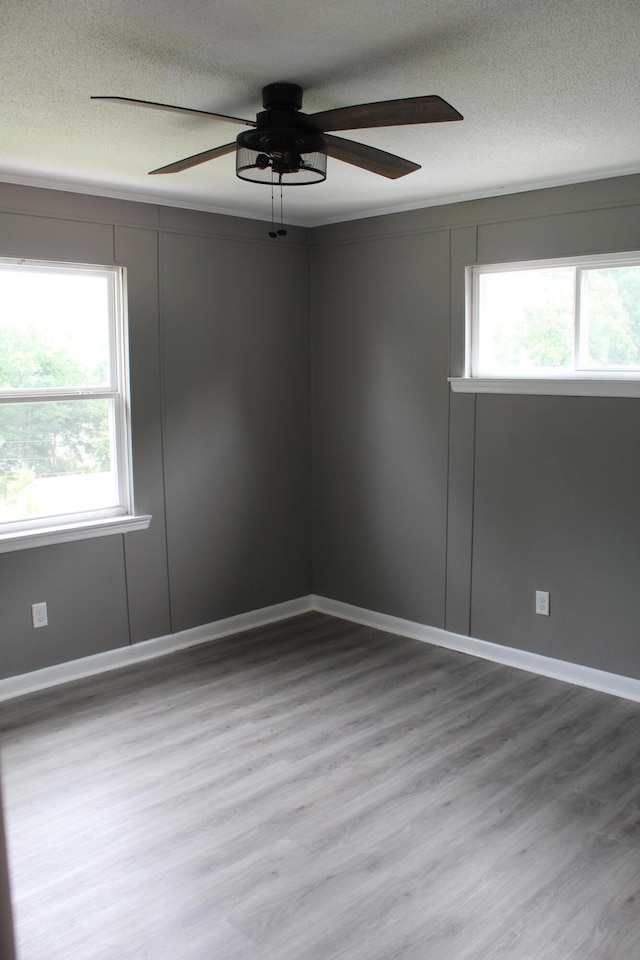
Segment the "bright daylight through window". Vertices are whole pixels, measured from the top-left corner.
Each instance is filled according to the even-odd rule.
[[[133,510],[129,446],[128,383],[123,269],[2,259],[0,263],[0,547],[8,549],[17,538],[18,545],[32,545],[26,539],[44,531],[44,543],[71,537],[51,534],[63,528],[84,536],[116,531],[113,518],[131,522]]]
[[[640,396],[640,253],[546,261],[477,265],[467,268],[467,336],[465,377],[452,381],[453,389],[494,390],[496,385],[505,392],[595,393]],[[541,381],[547,381],[547,389],[541,388]]]

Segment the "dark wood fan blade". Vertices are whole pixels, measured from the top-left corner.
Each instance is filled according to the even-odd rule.
[[[357,105],[319,112],[309,116],[313,124],[321,131],[346,130],[411,124],[463,120],[462,115],[453,107],[439,96],[433,95],[420,97],[400,99]]]
[[[420,169],[420,165],[373,147],[330,135],[325,135],[328,155],[334,158],[351,164],[391,179],[396,179]]]
[[[256,126],[256,122],[244,119],[197,109],[123,97],[105,96],[92,96],[91,99],[128,105],[137,106],[160,110],[214,118],[246,126]]]
[[[235,140],[233,142],[196,154],[154,170],[150,171],[150,175],[176,173],[190,168],[208,161],[228,154],[234,151],[237,145]]]

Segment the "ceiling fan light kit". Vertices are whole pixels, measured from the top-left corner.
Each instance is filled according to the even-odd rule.
[[[320,151],[308,150],[294,139],[287,136],[271,138],[269,148],[263,147],[257,150],[243,145],[238,137],[238,145],[236,153],[236,175],[241,179],[252,182],[270,184],[274,182],[280,185],[305,185],[322,182],[326,179],[327,154]]]
[[[327,157],[326,153],[301,150],[296,144],[291,144],[285,140],[281,143],[275,143],[268,153],[263,149],[258,151],[245,147],[238,143],[236,154],[236,174],[238,178],[251,182],[271,184],[273,182],[284,185],[304,185],[323,182],[326,178]]]

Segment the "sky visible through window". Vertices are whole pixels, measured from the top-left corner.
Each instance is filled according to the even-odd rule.
[[[29,333],[34,342],[56,354],[64,353],[87,378],[87,385],[105,385],[109,353],[108,344],[108,278],[103,275],[57,273],[51,270],[25,270],[3,267],[0,271],[1,309],[0,328],[7,334],[13,331],[16,335]],[[3,379],[0,388],[17,387],[17,383],[7,383],[5,377],[9,368],[15,376],[17,366],[9,367],[2,365]],[[85,385],[61,382],[57,387]],[[62,366],[58,371],[59,379],[64,380]],[[34,382],[27,386],[41,386]],[[42,386],[55,386],[52,382]]]

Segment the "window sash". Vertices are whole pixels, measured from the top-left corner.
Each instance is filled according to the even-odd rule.
[[[60,387],[6,388],[0,389],[0,406],[21,403],[53,403],[83,401],[110,401],[112,412],[110,416],[112,467],[116,479],[117,503],[108,507],[100,505],[93,508],[40,516],[24,516],[0,524],[0,537],[10,541],[14,538],[52,528],[75,527],[115,518],[132,518],[134,513],[130,429],[127,320],[126,313],[126,270],[122,267],[22,260],[1,258],[0,268],[22,268],[34,273],[53,272],[82,276],[98,276],[107,278],[107,364],[106,383]]]
[[[620,379],[635,380],[640,379],[640,364],[617,365],[613,364],[599,365],[587,362],[586,323],[582,309],[584,297],[585,280],[590,270],[635,266],[640,267],[640,252],[630,252],[592,256],[470,265],[466,268],[466,326],[464,378],[451,378],[459,383],[460,379],[513,381],[524,380],[562,380],[574,378],[615,380]],[[504,274],[517,271],[535,271],[544,269],[569,270],[573,271],[573,357],[571,367],[550,367],[515,365],[511,367],[498,367],[490,371],[482,369],[480,362],[480,351],[482,332],[482,308],[481,277],[491,274]]]

